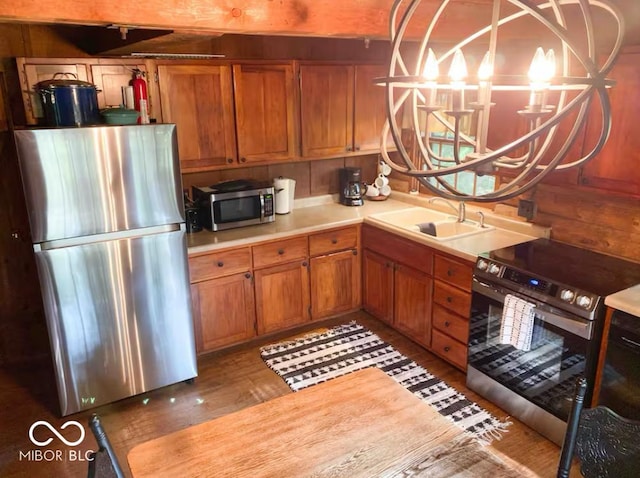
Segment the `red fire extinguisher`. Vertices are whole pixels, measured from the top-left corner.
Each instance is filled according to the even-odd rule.
[[[140,114],[138,120],[138,124],[148,124],[149,122],[148,104],[147,87],[146,82],[144,79],[144,73],[136,68],[134,71],[134,78],[131,82],[134,92],[134,107]]]

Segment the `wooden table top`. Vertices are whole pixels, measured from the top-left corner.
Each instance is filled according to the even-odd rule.
[[[151,477],[290,477],[303,476],[326,477],[421,476],[438,477],[463,476],[496,478],[523,476],[485,450],[455,426],[383,372],[375,368],[369,368],[197,425],[170,434],[135,446],[128,455],[128,461],[134,478]]]

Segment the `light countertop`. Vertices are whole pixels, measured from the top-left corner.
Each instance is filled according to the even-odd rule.
[[[622,291],[610,295],[605,298],[605,304],[610,307],[627,313],[640,318],[640,284],[639,284]]]
[[[539,237],[548,237],[549,229],[517,221],[511,221],[492,215],[490,211],[486,211],[486,223],[497,226],[493,230],[475,235],[447,241],[439,241],[424,234],[396,227],[382,220],[371,217],[381,213],[413,208],[417,205],[415,201],[405,202],[412,199],[407,195],[395,193],[386,201],[373,201],[365,200],[364,206],[350,207],[339,204],[334,196],[322,196],[300,200],[296,200],[293,211],[285,215],[276,215],[276,220],[271,223],[216,232],[204,230],[200,232],[187,235],[188,255],[197,255],[220,249],[245,245],[282,238],[293,235],[323,231],[330,228],[346,226],[365,222],[469,261],[475,261],[478,254],[499,248],[529,241]],[[440,208],[422,203],[418,205],[437,210],[444,211]],[[467,216],[470,217],[477,208],[467,208]]]

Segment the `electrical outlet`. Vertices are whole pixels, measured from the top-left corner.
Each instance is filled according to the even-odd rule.
[[[535,202],[531,200],[520,199],[518,203],[518,216],[526,218],[527,220],[531,220],[535,216],[537,208]]]

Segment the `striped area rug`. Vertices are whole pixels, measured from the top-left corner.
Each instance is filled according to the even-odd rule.
[[[334,327],[325,332],[307,335],[298,339],[269,345],[262,348],[261,355],[266,364],[275,372],[282,377],[292,390],[296,391],[371,366],[377,367],[425,402],[436,408],[439,413],[476,438],[484,445],[498,438],[510,423],[501,421],[414,362],[401,354],[390,345],[381,340],[377,335],[355,322]]]

